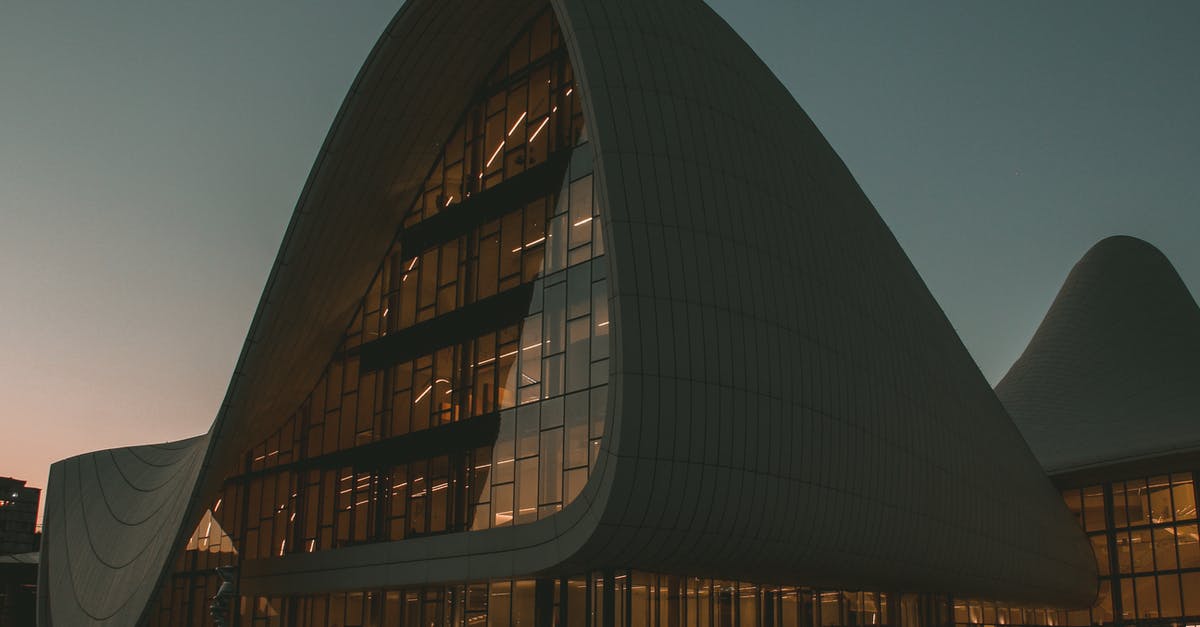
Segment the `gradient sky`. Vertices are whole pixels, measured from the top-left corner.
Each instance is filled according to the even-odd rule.
[[[400,1],[155,3],[112,1],[6,3],[0,10],[0,471],[43,488],[50,462],[88,450],[182,438],[206,431],[219,405],[288,218],[333,116],[360,65]],[[713,0],[712,4],[769,64],[833,145],[904,247],[990,381],[996,382],[1021,352],[1073,263],[1100,237],[1120,233],[1143,237],[1166,252],[1195,294],[1200,287],[1200,49],[1200,2],[893,2]]]

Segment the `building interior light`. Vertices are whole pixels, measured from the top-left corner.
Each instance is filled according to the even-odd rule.
[[[521,114],[521,115],[511,128],[507,135],[508,136],[512,136],[515,132],[521,123],[525,118],[527,114],[527,111]]]
[[[414,257],[408,267],[405,271],[405,273],[402,277],[402,283],[406,281],[409,275],[417,263],[419,258]]]
[[[498,156],[506,143],[502,140],[489,159],[485,165],[485,169],[491,167],[495,160]]]
[[[545,241],[547,238],[544,236],[513,249],[512,249],[511,253],[519,253],[521,250],[535,246]]]
[[[550,117],[548,114],[546,117],[537,128],[529,140],[531,143],[536,138],[549,122]]]
[[[414,406],[421,401],[432,389],[432,383],[413,401]]]

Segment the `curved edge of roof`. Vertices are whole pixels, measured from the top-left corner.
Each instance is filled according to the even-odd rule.
[[[1072,269],[1025,350],[996,387],[996,391],[1044,466],[1053,474],[1084,472],[1107,466],[1200,450],[1200,436],[1194,428],[1200,405],[1200,308],[1167,257],[1153,245],[1132,236],[1111,236],[1095,244]]]

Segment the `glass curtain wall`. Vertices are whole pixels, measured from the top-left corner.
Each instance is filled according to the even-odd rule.
[[[1091,622],[1099,624],[1117,617],[1126,622],[1190,617],[1200,621],[1200,531],[1197,526],[1195,486],[1192,473],[1174,473],[1112,482],[1064,491],[1064,498],[1091,538],[1101,576],[1101,604],[1092,610]]]
[[[942,625],[950,618],[946,598],[911,595],[892,595],[868,592],[832,592],[793,587],[767,586],[729,580],[672,576],[633,571],[619,571],[553,579],[502,580],[443,586],[366,590],[293,597],[259,597],[246,600],[244,624],[259,627],[351,627],[472,627],[544,627],[800,627],[889,625],[918,625],[918,621],[940,616]]]
[[[610,319],[604,242],[594,190],[592,149],[587,140],[579,93],[554,15],[548,7],[515,38],[455,127],[362,300],[339,346],[309,396],[269,437],[247,448],[242,467],[225,481],[159,594],[158,625],[208,625],[208,599],[217,589],[213,567],[369,543],[527,523],[558,512],[580,493],[596,460],[607,414]]]
[[[1027,624],[1084,626],[1109,624],[1200,625],[1200,530],[1197,519],[1194,475],[1190,472],[1176,472],[1063,490],[1065,502],[1087,534],[1096,557],[1100,577],[1098,602],[1091,609],[1072,612],[1020,610],[1034,618],[1034,622],[1016,623],[1001,613],[1012,609],[986,602],[956,602],[955,623],[963,625]]]

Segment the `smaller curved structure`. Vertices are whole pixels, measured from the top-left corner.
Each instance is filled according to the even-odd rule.
[[[40,607],[39,625],[135,625],[151,596],[173,546],[163,539],[173,538],[180,527],[190,501],[191,489],[207,448],[208,435],[175,442],[96,451],[57,462],[50,469],[41,564],[44,591],[55,591],[53,624],[43,603]]]
[[[1052,475],[1160,455],[1182,452],[1200,447],[1200,432],[1197,428],[1200,406],[1200,309],[1168,259],[1155,246],[1134,237],[1114,236],[1097,243],[1073,268],[1026,350],[996,387],[997,394],[1025,436],[1033,452]]]

